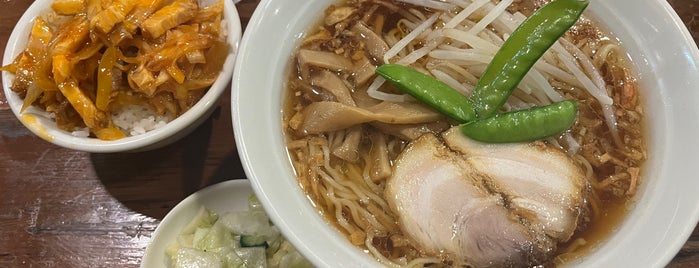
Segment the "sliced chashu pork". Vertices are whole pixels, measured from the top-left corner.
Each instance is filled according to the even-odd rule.
[[[473,168],[478,170],[490,179],[491,185],[509,201],[509,206],[515,213],[540,227],[544,233],[560,241],[567,241],[575,231],[581,213],[584,209],[584,202],[585,180],[582,172],[570,158],[561,151],[546,145],[542,142],[501,144],[491,144],[478,142],[464,137],[459,128],[452,128],[442,136],[451,149],[459,152],[466,158]]]
[[[466,160],[446,147],[433,134],[425,134],[410,144],[401,155],[395,165],[394,172],[387,184],[385,194],[392,208],[399,217],[399,221],[405,234],[412,238],[423,250],[435,254],[446,253],[475,267],[504,266],[511,266],[521,263],[531,263],[544,258],[551,242],[547,237],[539,236],[514,219],[504,206],[504,201],[500,196],[491,194],[480,182],[481,176],[470,167]]]
[[[574,183],[572,188],[561,182],[552,182],[552,185],[565,185],[554,191],[549,188],[541,188],[544,193],[539,195],[533,193],[536,187],[523,187],[528,190],[513,189],[532,180],[531,176],[524,174],[530,172],[530,165],[549,165],[537,150],[530,153],[528,149],[485,152],[495,160],[498,154],[504,154],[503,159],[525,159],[528,161],[483,161],[479,158],[472,159],[460,151],[484,149],[480,147],[470,148],[472,142],[453,129],[445,135],[446,144],[432,134],[426,134],[414,141],[405,149],[396,162],[393,174],[387,183],[385,194],[405,233],[424,250],[436,254],[445,253],[458,262],[464,262],[475,267],[526,266],[547,262],[554,251],[557,243],[568,240],[564,231],[551,232],[553,225],[559,230],[575,230],[580,209],[565,210],[579,213],[565,213],[545,215],[548,211],[555,211],[556,204],[548,204],[543,196],[560,196],[563,205],[574,207],[582,206],[582,186]],[[518,181],[506,172],[490,172],[499,169],[511,169],[509,165],[517,163],[523,181]],[[578,180],[562,174],[559,167],[549,172],[564,175],[546,177],[551,180]],[[506,154],[531,153],[520,158]],[[499,176],[507,176],[501,183]],[[574,178],[582,174],[574,173]],[[537,204],[524,207],[524,204]],[[579,204],[571,203],[579,200]],[[516,146],[511,144],[503,146]]]

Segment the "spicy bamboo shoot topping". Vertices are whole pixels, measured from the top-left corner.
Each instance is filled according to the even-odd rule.
[[[26,49],[17,56],[12,63],[1,69],[15,75],[11,89],[24,99],[22,111],[33,105],[53,114],[59,128],[68,131],[88,127],[92,136],[102,139],[116,139],[126,136],[114,124],[111,116],[125,106],[144,106],[171,120],[188,110],[197,102],[216,79],[230,48],[226,43],[223,12],[224,4],[222,0],[205,7],[192,0],[163,1],[159,0],[58,0],[51,4],[53,13],[36,17],[29,37]]]

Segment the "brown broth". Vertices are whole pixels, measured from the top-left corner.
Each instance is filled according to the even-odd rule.
[[[567,243],[561,244],[559,248],[560,253],[557,258],[557,263],[562,264],[569,263],[585,257],[585,256],[594,251],[612,235],[616,231],[628,214],[630,208],[634,202],[633,200],[623,200],[620,202],[608,202],[597,219],[592,221],[584,230],[577,231],[573,238]],[[576,247],[574,251],[565,252],[571,245],[571,243],[578,239],[584,239],[586,243]]]
[[[620,226],[636,202],[635,194],[622,191],[621,187],[614,187],[608,191],[598,190],[594,192],[599,200],[600,211],[596,219],[592,220],[584,229],[577,231],[570,241],[561,245],[559,249],[561,253],[557,258],[557,262],[562,264],[575,261],[589,254],[606,241]],[[619,121],[634,124],[636,128],[630,129],[619,128],[619,136],[628,138],[624,140],[624,150],[642,153],[643,157],[637,160],[632,157],[626,157],[626,161],[631,167],[640,169],[638,185],[643,182],[643,168],[647,152],[647,142],[645,134],[647,130],[642,103],[642,96],[638,96],[634,107],[622,107],[619,95],[614,95],[614,105]],[[613,34],[602,26],[597,24],[594,17],[582,17],[581,21],[583,26],[575,25],[567,35],[572,41],[587,42],[591,39],[595,39],[592,43],[607,41],[619,43]],[[617,56],[618,61],[615,67],[623,71],[626,75],[637,73],[626,53]],[[605,77],[605,82],[612,85],[612,92],[619,92],[625,83],[637,88],[638,84],[632,75],[621,84],[609,75]],[[617,171],[614,166],[607,165],[595,169],[596,178],[592,179],[599,181],[614,175]],[[565,252],[574,241],[581,239],[587,242],[571,252]],[[596,135],[611,140],[613,139],[606,128],[597,131]],[[602,115],[595,115],[599,120],[603,120]],[[633,114],[637,114],[641,118],[637,119]],[[580,130],[578,125],[573,131]]]

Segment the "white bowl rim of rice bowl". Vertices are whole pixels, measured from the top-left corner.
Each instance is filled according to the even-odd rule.
[[[234,4],[229,1],[224,1],[224,11],[226,40],[230,47],[226,60],[216,80],[198,102],[187,111],[176,118],[159,127],[151,126],[156,128],[144,133],[110,141],[102,140],[96,138],[84,137],[88,134],[79,130],[72,133],[59,129],[49,113],[35,106],[30,106],[20,114],[23,101],[16,93],[10,90],[14,76],[8,72],[2,72],[2,77],[4,92],[8,103],[16,117],[33,133],[45,140],[65,148],[89,152],[101,153],[139,151],[155,149],[173,142],[187,134],[205,121],[213,110],[217,107],[220,96],[225,91],[232,75],[242,31],[239,15]],[[3,66],[10,64],[19,53],[25,49],[26,43],[35,18],[50,11],[52,1],[36,1],[26,10],[13,29],[4,52],[3,61]],[[213,0],[201,0],[200,4],[209,5]],[[156,117],[155,124],[159,123]]]
[[[699,187],[699,180],[695,179],[699,166],[688,164],[699,161],[699,156],[687,148],[697,148],[699,105],[699,52],[691,36],[669,4],[661,0],[642,1],[628,0],[609,1],[591,0],[585,14],[597,20],[617,37],[637,70],[643,104],[646,108],[648,157],[644,165],[644,180],[637,192],[634,203],[617,229],[590,252],[568,264],[575,267],[660,267],[670,262],[692,232],[699,218],[699,196],[695,192]],[[314,264],[321,267],[366,267],[381,266],[373,258],[348,242],[347,238],[326,222],[313,206],[299,186],[289,159],[282,130],[281,104],[292,53],[311,26],[318,21],[326,8],[337,0],[301,1],[270,0],[261,2],[250,21],[242,41],[232,83],[232,114],[236,141],[246,174],[251,181],[253,189],[273,221],[290,241]]]

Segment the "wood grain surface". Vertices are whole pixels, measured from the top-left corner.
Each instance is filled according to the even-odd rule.
[[[235,147],[230,112],[230,92],[226,92],[221,98],[219,106],[210,118],[194,132],[176,143],[157,150],[139,153],[111,154],[94,154],[64,149],[43,141],[25,129],[8,108],[4,96],[0,92],[0,267],[137,267],[153,232],[159,222],[171,208],[188,195],[206,186],[228,179],[244,179],[245,175]],[[33,0],[0,0],[0,48],[4,48],[11,31],[19,18]],[[699,41],[699,0],[669,0],[695,38]],[[699,232],[696,228],[693,234],[669,266],[674,267],[699,267]],[[258,0],[244,0],[236,5],[245,27],[257,4]]]

